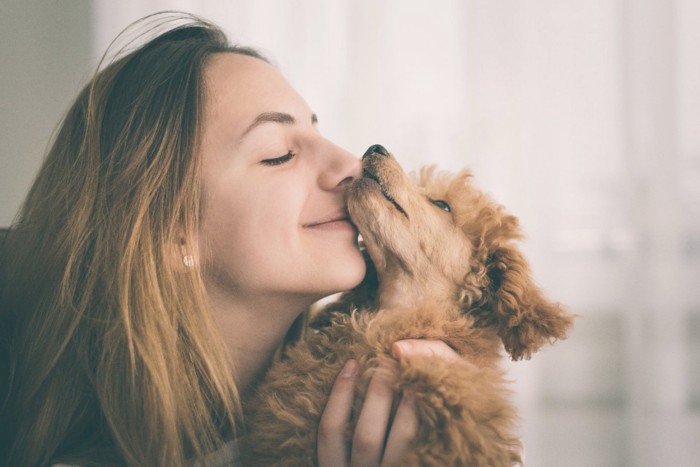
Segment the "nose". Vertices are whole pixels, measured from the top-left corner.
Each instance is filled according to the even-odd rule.
[[[390,154],[388,150],[381,145],[379,144],[375,144],[371,146],[367,149],[367,150],[363,156],[363,158],[371,155],[375,153],[384,156],[389,156]]]
[[[345,189],[355,179],[361,177],[362,167],[361,160],[349,152],[331,143],[324,158],[330,162],[326,169],[323,172],[320,182],[324,189],[333,190],[340,188]]]

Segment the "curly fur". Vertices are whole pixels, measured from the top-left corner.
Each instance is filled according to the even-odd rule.
[[[275,363],[247,405],[248,432],[246,465],[316,466],[316,430],[335,377],[348,359],[357,359],[362,376],[357,387],[352,421],[347,428],[350,441],[370,377],[382,363],[398,366],[395,402],[407,388],[413,393],[420,424],[419,433],[400,465],[413,466],[509,466],[521,462],[521,445],[516,432],[517,417],[499,364],[503,347],[514,360],[527,358],[545,343],[564,338],[573,318],[558,305],[547,300],[533,282],[527,261],[514,243],[520,236],[517,219],[473,186],[468,170],[455,175],[439,173],[432,167],[421,170],[416,184],[404,173],[393,157],[374,152],[363,157],[364,177],[354,182],[348,194],[348,209],[364,240],[369,271],[364,282],[325,308],[310,324],[314,330],[292,347]],[[441,339],[464,357],[458,365],[437,359],[413,358],[396,362],[389,351],[393,342],[408,338]],[[450,213],[436,206],[435,199],[450,204]]]

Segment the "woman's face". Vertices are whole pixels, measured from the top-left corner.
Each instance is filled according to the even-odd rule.
[[[360,160],[322,137],[317,127],[316,118],[305,102],[274,67],[259,59],[234,53],[221,53],[212,56],[205,70],[206,101],[202,147],[202,172],[204,191],[204,214],[198,239],[199,259],[210,293],[230,295],[245,300],[298,297],[313,300],[357,285],[365,275],[365,265],[357,246],[357,232],[347,218],[344,194],[351,180],[360,174]]]

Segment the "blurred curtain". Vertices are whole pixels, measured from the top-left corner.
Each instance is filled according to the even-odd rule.
[[[106,0],[95,2],[95,50],[100,52],[126,23],[155,10],[177,8],[201,14],[224,27],[234,41],[258,46],[274,60],[320,116],[322,132],[359,155],[372,143],[383,143],[409,168],[434,162],[447,169],[472,166],[479,184],[521,218],[528,239],[526,246],[541,286],[581,316],[570,339],[534,356],[532,361],[509,364],[516,398],[522,409],[527,466],[692,466],[700,456],[700,144],[700,2],[693,0],[509,0],[435,1],[391,0],[223,1]]]

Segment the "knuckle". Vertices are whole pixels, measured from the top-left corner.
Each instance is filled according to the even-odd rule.
[[[393,394],[392,388],[398,377],[398,373],[395,368],[379,367],[372,376],[371,381],[367,388],[367,394],[383,396],[389,396]]]
[[[361,431],[355,433],[353,437],[352,444],[353,457],[359,456],[364,457],[369,455],[375,451],[379,448],[379,442],[377,438],[369,435],[366,433]]]
[[[318,436],[324,438],[329,438],[341,433],[345,430],[346,422],[338,417],[330,416],[323,416],[320,421],[318,429]]]
[[[341,400],[345,400],[349,398],[354,391],[354,382],[346,380],[337,379],[333,386],[329,395],[328,404],[338,405]]]
[[[392,435],[399,440],[404,442],[408,442],[412,440],[416,437],[417,433],[417,425],[413,423],[407,422],[405,423],[398,424],[391,428],[394,433]]]
[[[400,437],[403,439],[413,438],[417,435],[418,427],[418,419],[416,411],[414,407],[402,404],[399,409],[401,412],[397,414],[397,420],[400,420],[400,423],[394,423],[392,426],[392,431],[395,431],[395,435]]]
[[[353,389],[353,383],[344,379],[336,379],[336,380],[331,389],[331,393],[329,395],[329,399],[332,397],[341,397],[346,394]]]
[[[386,381],[382,381],[372,385],[368,387],[367,392],[365,396],[365,401],[373,401],[375,405],[377,404],[382,407],[386,406],[387,404],[391,404],[393,397],[393,390],[391,382]]]

